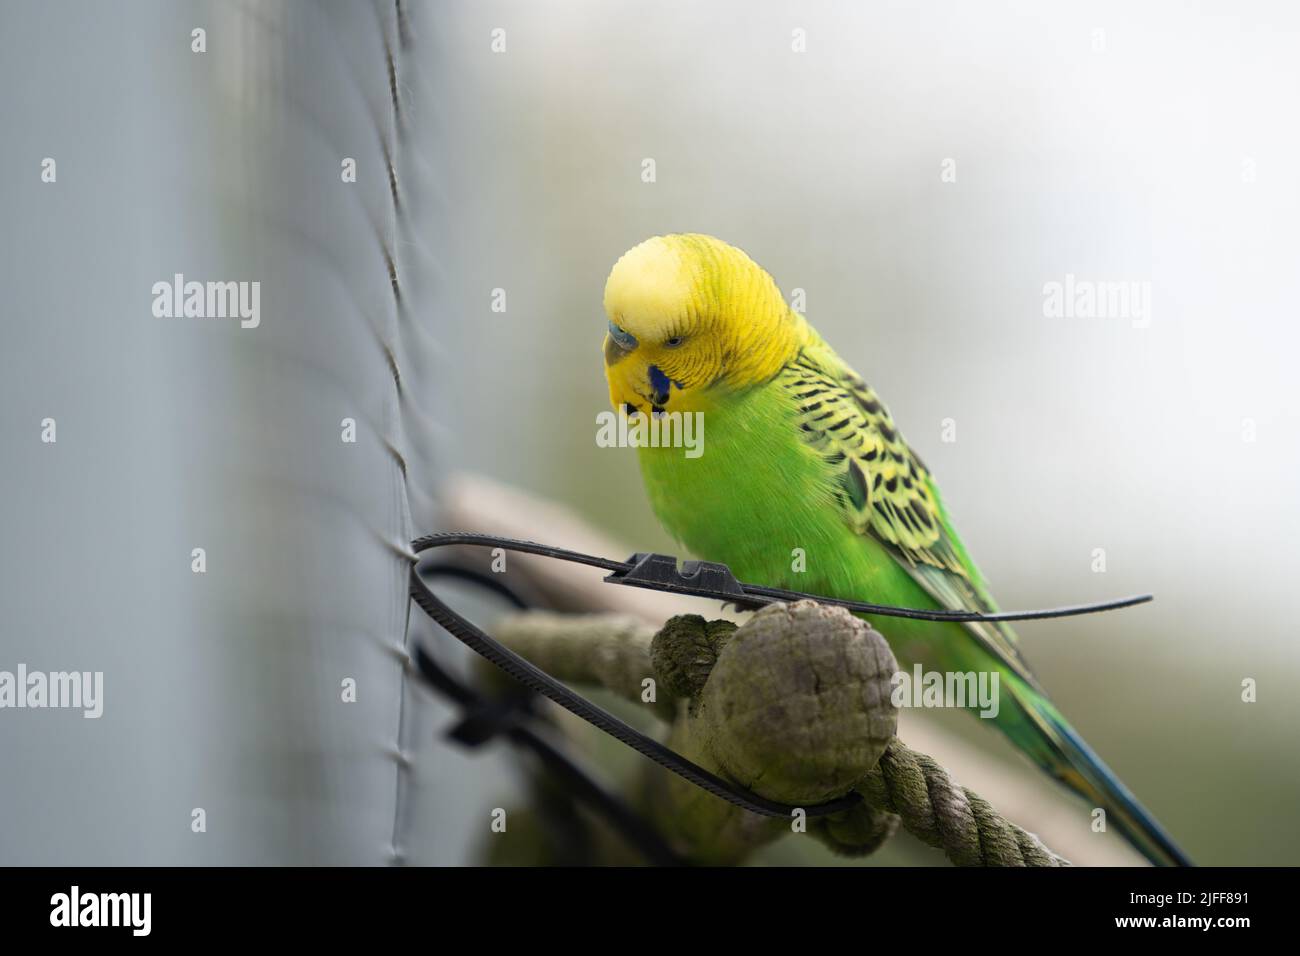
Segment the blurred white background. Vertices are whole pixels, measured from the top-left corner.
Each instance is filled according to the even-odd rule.
[[[939,481],[965,538],[1005,607],[1037,607],[1153,590],[1155,605],[1110,616],[1020,626],[1025,651],[1063,711],[1200,862],[1295,862],[1300,835],[1289,816],[1299,797],[1300,662],[1288,600],[1298,571],[1300,407],[1293,374],[1300,275],[1299,130],[1291,118],[1300,88],[1300,10],[1285,3],[450,3],[436,37],[448,234],[456,238],[446,270],[455,355],[465,363],[456,448],[467,465],[563,500],[645,549],[673,550],[645,504],[633,450],[596,448],[594,414],[608,404],[600,362],[603,279],[621,252],[651,234],[708,231],[746,249],[784,289],[805,288],[808,318],[878,390]],[[1078,279],[1151,283],[1151,320],[1045,318],[1043,285]],[[1242,679],[1259,681],[1258,703],[1241,702]],[[507,313],[490,311],[492,289],[507,289]],[[943,419],[956,420],[956,443],[940,441]],[[505,29],[506,52],[491,52],[493,29]],[[641,182],[643,159],[655,159],[656,182]],[[1106,573],[1092,572],[1095,548],[1105,548]],[[956,182],[941,181],[944,160],[956,160]],[[806,53],[793,52],[794,30],[805,30]]]

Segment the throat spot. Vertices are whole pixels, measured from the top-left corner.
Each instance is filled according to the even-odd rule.
[[[675,386],[680,390],[683,386],[681,382],[672,380],[656,365],[651,365],[648,370],[653,399],[653,404],[661,406],[667,403],[671,387]]]

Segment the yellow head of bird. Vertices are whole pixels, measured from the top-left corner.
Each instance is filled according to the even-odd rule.
[[[605,287],[604,305],[608,320],[603,356],[613,407],[638,412],[703,410],[722,394],[766,382],[797,353],[807,336],[807,324],[786,305],[773,279],[741,250],[707,235],[689,234],[652,237],[626,252],[613,267]]]

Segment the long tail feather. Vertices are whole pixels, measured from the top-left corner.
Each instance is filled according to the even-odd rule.
[[[1046,747],[1025,748],[1047,771],[1071,789],[1105,811],[1107,823],[1114,824],[1132,845],[1154,865],[1193,866],[1192,862],[1154,818],[1045,697],[1028,686],[1015,685],[1013,691],[1016,701],[1045,739]]]

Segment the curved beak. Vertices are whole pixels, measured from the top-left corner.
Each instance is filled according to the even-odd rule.
[[[611,401],[615,408],[625,408],[630,414],[648,406],[647,410],[656,413],[662,412],[670,398],[671,380],[656,366],[634,361],[624,362],[640,345],[634,336],[611,321],[603,348]]]
[[[605,367],[611,405],[618,410],[623,410],[630,414],[635,414],[646,403],[642,394],[644,387],[638,388],[637,376],[634,362],[623,362],[631,352],[621,347],[612,337],[607,336],[604,343]]]
[[[607,335],[604,341],[603,350],[605,363],[607,367],[612,367],[632,352],[632,348],[628,348],[623,345],[611,335]]]

